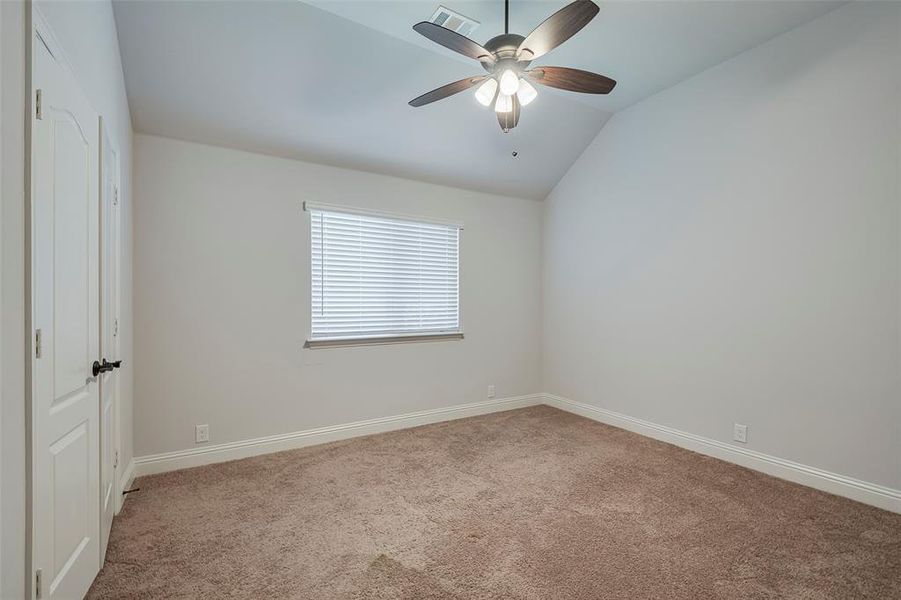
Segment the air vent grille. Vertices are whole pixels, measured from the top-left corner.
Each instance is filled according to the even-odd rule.
[[[441,5],[437,9],[430,19],[431,22],[465,36],[471,36],[480,23],[471,18],[465,16]]]

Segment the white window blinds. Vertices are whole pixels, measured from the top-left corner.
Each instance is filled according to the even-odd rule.
[[[459,298],[459,226],[307,207],[311,216],[312,340],[371,338],[460,333]]]

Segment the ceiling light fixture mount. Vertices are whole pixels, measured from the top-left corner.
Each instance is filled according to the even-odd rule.
[[[616,81],[604,76],[581,70],[562,67],[540,67],[529,69],[531,62],[557,47],[581,30],[600,10],[592,0],[576,0],[550,16],[526,37],[509,33],[509,0],[505,0],[505,32],[491,39],[483,46],[464,36],[429,21],[419,22],[412,28],[425,37],[447,48],[479,61],[488,74],[467,78],[438,88],[409,101],[410,106],[419,107],[437,101],[478,85],[475,96],[479,103],[487,107],[493,105],[501,128],[506,133],[517,125],[521,107],[527,105],[537,97],[537,91],[531,83],[582,93],[607,94],[615,87]]]

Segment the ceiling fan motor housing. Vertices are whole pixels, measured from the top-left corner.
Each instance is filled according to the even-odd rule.
[[[520,45],[525,38],[517,34],[501,34],[488,41],[483,47],[493,54],[498,61],[494,64],[489,64],[482,62],[483,67],[490,72],[502,72],[501,66],[505,63],[508,68],[515,64],[521,69],[527,67],[530,61],[516,60],[516,53]]]

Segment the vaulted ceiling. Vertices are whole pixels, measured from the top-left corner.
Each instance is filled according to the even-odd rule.
[[[612,113],[835,8],[842,2],[792,1],[717,2],[647,1],[599,2],[602,11],[584,30],[535,64],[569,66],[603,73],[620,82],[610,96],[585,96],[540,87],[538,99],[525,108],[518,128],[502,134],[492,111],[477,104],[470,91],[415,110],[406,102],[428,90],[482,71],[479,65],[421,38],[410,26],[433,15],[438,0],[322,0],[240,1],[114,2],[131,113],[136,131],[528,198],[543,198],[597,134]],[[503,31],[503,3],[498,0],[441,0],[446,6],[481,23],[471,36],[481,43]],[[519,2],[512,0],[510,30],[525,35],[549,15],[566,4],[565,0]]]

